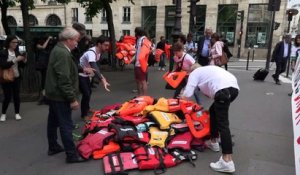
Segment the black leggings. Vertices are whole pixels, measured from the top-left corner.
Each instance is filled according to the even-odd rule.
[[[20,80],[21,79],[17,78],[12,82],[8,83],[3,83],[2,86],[4,97],[4,99],[2,105],[2,114],[6,114],[7,109],[9,105],[12,95],[13,97],[14,103],[15,113],[18,114],[20,109]]]

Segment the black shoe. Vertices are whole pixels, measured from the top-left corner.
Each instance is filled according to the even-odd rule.
[[[288,96],[292,96],[293,92],[289,93],[288,92]]]
[[[80,163],[86,161],[86,160],[79,156],[67,156],[66,161],[66,163]]]
[[[60,146],[58,146],[54,149],[49,149],[48,151],[48,155],[51,156],[57,154],[61,152],[64,152],[64,149]]]
[[[278,85],[281,85],[280,81],[276,81],[277,86]]]

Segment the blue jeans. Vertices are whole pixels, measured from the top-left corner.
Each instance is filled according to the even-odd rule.
[[[57,139],[57,129],[59,128],[62,141],[67,156],[72,156],[76,154],[76,148],[73,139],[72,132],[73,126],[72,115],[72,111],[69,102],[61,102],[57,101],[49,100],[49,111],[47,129],[47,134],[48,140],[49,150],[54,149],[58,146]]]
[[[81,105],[81,118],[83,118],[88,115],[88,113],[90,109],[90,105],[89,105],[91,97],[92,92],[91,88],[91,84],[90,79],[89,77],[85,77],[79,76],[79,88],[82,94]]]

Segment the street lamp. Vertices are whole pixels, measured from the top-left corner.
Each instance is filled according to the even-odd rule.
[[[291,32],[290,31],[290,22],[292,21],[293,17],[294,16],[298,14],[298,10],[296,9],[288,9],[286,12],[286,13],[288,16],[288,28],[287,33]]]

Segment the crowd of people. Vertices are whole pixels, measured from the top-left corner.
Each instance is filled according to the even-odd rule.
[[[219,160],[210,164],[212,170],[223,172],[235,172],[235,167],[232,156],[232,143],[229,122],[229,111],[230,103],[234,101],[239,93],[239,85],[234,75],[227,71],[227,64],[224,65],[226,70],[215,64],[217,59],[226,53],[228,59],[232,56],[227,45],[227,41],[209,28],[205,29],[205,35],[197,41],[193,41],[193,35],[189,33],[186,37],[182,34],[171,47],[172,53],[168,53],[169,46],[163,35],[155,47],[147,37],[145,30],[138,26],[135,30],[136,44],[136,52],[134,62],[134,76],[136,83],[138,96],[148,95],[148,58],[153,53],[158,64],[158,70],[165,71],[167,58],[174,62],[175,66],[169,68],[169,72],[186,71],[187,75],[175,90],[173,98],[190,99],[194,97],[196,102],[200,105],[199,91],[214,100],[209,109],[210,117],[211,139],[206,143],[207,147],[216,152],[221,151],[218,141],[220,137],[222,154]],[[54,45],[52,36],[39,40],[36,45],[36,68],[41,74],[41,83],[39,104],[47,103],[49,107],[47,130],[48,146],[48,155],[53,155],[65,151],[67,163],[75,163],[85,161],[77,153],[72,134],[73,127],[72,110],[81,109],[81,117],[84,121],[88,121],[92,111],[89,105],[92,93],[92,78],[102,83],[105,90],[109,92],[109,82],[103,74],[98,63],[101,55],[109,50],[110,39],[100,35],[92,46],[91,38],[86,35],[84,24],[76,23],[71,27],[65,27],[58,36],[58,42]],[[0,69],[7,69],[11,68],[14,74],[14,81],[1,83],[4,96],[0,121],[6,121],[6,112],[12,96],[14,103],[16,120],[21,120],[20,109],[20,68],[26,64],[26,55],[18,52],[18,39],[14,36],[7,36],[5,49],[0,52]],[[295,44],[291,46],[290,38],[287,34],[283,41],[277,44],[273,53],[273,59],[276,63],[277,69],[273,77],[276,84],[281,84],[277,76],[285,70],[287,58],[291,56],[293,70],[300,50],[300,34],[295,37]],[[58,143],[57,129],[59,129],[63,146]],[[79,98],[80,92],[82,94],[81,103]],[[157,51],[153,52],[154,47]]]

